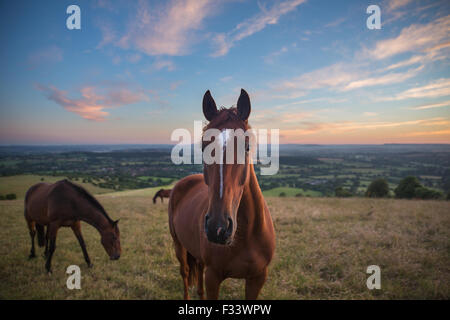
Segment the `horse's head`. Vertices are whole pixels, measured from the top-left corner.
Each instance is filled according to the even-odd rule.
[[[111,260],[115,260],[119,259],[121,254],[120,235],[118,224],[119,220],[111,221],[108,227],[103,230],[101,234],[101,242],[105,250],[109,256]]]
[[[204,223],[205,232],[209,241],[220,244],[231,244],[237,228],[237,214],[242,195],[249,176],[250,158],[249,154],[250,146],[249,127],[247,122],[251,108],[249,96],[246,91],[242,89],[236,108],[218,110],[209,90],[205,94],[203,100],[203,113],[209,123],[204,129],[202,145],[204,164],[204,180],[208,187],[208,209]],[[214,161],[206,161],[207,154],[213,155]]]

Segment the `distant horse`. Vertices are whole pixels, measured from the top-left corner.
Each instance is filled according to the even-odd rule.
[[[71,227],[80,244],[85,260],[89,267],[92,267],[81,232],[81,228],[80,221],[84,221],[97,229],[101,236],[101,243],[112,261],[119,259],[121,253],[120,238],[120,234],[118,226],[118,220],[114,221],[110,218],[100,203],[88,192],[82,187],[67,180],[62,180],[53,184],[45,183],[39,183],[32,186],[27,192],[25,198],[25,218],[27,222],[31,238],[31,250],[29,258],[35,258],[35,252],[34,239],[37,229],[38,240],[38,244],[41,248],[45,245],[46,268],[47,272],[51,273],[51,261],[56,245],[56,240],[57,232],[60,227]],[[44,227],[47,226],[46,234],[44,236]]]
[[[246,142],[245,164],[216,164],[204,164],[203,174],[191,175],[180,180],[174,187],[169,202],[169,227],[174,243],[176,255],[180,263],[180,271],[184,286],[184,298],[189,299],[188,288],[196,282],[198,296],[204,300],[203,281],[203,272],[206,267],[205,275],[206,293],[208,299],[218,299],[220,283],[227,278],[238,278],[245,279],[245,299],[256,299],[267,277],[267,269],[275,250],[275,234],[271,217],[258,183],[249,153],[249,147]],[[247,120],[251,109],[249,95],[242,89],[236,108],[218,110],[208,89],[203,98],[203,114],[210,121],[205,130],[212,128],[219,129],[223,138],[227,129],[241,129],[245,131],[249,128]],[[228,138],[224,138],[222,142],[224,160],[226,157],[225,146]],[[209,143],[203,142],[203,150]]]
[[[155,195],[153,198],[153,203],[156,204],[156,200],[158,196],[159,197],[161,198],[161,202],[163,203],[163,198],[168,198],[170,197],[171,189],[160,189]]]

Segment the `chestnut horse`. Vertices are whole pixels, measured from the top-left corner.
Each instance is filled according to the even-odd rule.
[[[153,198],[153,203],[156,204],[156,200],[158,196],[159,197],[161,198],[161,202],[163,203],[163,198],[168,198],[170,197],[171,189],[160,189],[155,195]]]
[[[81,233],[81,226],[80,221],[84,221],[93,226],[98,230],[101,236],[101,243],[112,261],[119,259],[121,253],[120,236],[118,225],[118,220],[114,221],[110,218],[100,203],[88,192],[82,187],[67,180],[62,180],[53,184],[45,183],[38,183],[29,188],[25,197],[25,218],[27,222],[31,238],[31,250],[29,258],[35,258],[34,238],[37,230],[38,240],[38,244],[41,248],[45,244],[46,271],[51,274],[51,260],[56,247],[56,240],[57,232],[60,227],[71,227],[80,244],[85,260],[90,268],[92,265],[86,249],[85,243]],[[44,237],[44,229],[47,225],[47,231]]]
[[[218,299],[220,283],[227,278],[238,278],[245,279],[245,299],[256,299],[267,277],[267,269],[274,253],[275,245],[275,235],[271,217],[257,180],[249,152],[249,147],[246,141],[244,164],[233,163],[219,164],[204,164],[203,174],[191,175],[180,180],[174,187],[169,202],[169,227],[174,243],[176,255],[180,263],[180,271],[184,286],[184,298],[189,299],[188,288],[197,282],[197,292],[200,298],[204,300],[203,279],[204,268],[207,299]],[[203,100],[203,113],[209,123],[204,130],[215,128],[220,130],[222,138],[226,129],[241,129],[245,131],[249,128],[247,120],[251,109],[249,95],[242,89],[236,108],[218,110],[209,90],[205,94]],[[208,145],[203,141],[203,150]],[[226,158],[225,147],[222,155]],[[222,140],[222,146],[227,143]]]

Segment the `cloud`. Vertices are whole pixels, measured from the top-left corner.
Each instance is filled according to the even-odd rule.
[[[431,136],[444,135],[450,135],[450,129],[444,129],[442,130],[426,131],[416,132],[412,132],[404,134],[401,136],[410,137]]]
[[[283,54],[287,52],[288,52],[288,48],[285,46],[280,49],[280,50],[273,52],[269,54],[263,58],[265,63],[271,64],[274,63],[276,57],[278,57]]]
[[[195,32],[201,28],[205,18],[211,15],[215,8],[217,2],[210,0],[172,0],[157,8],[150,8],[147,3],[143,1],[139,1],[136,15],[133,20],[127,33],[119,39],[117,43],[120,47],[125,48],[133,47],[143,52],[148,55],[167,55],[176,56],[183,55],[189,52],[191,46],[196,40],[196,36]]]
[[[159,70],[166,69],[169,71],[174,71],[176,68],[174,62],[170,60],[166,59],[157,59],[152,65],[152,69]]]
[[[387,11],[390,12],[394,11],[406,6],[407,5],[413,1],[411,0],[391,0],[387,2]]]
[[[222,82],[227,82],[231,81],[233,77],[231,76],[227,76],[223,77],[219,80]]]
[[[442,118],[433,118],[431,119],[427,119],[391,122],[357,122],[351,121],[329,122],[315,122],[305,121],[300,123],[298,127],[294,129],[282,130],[281,132],[284,136],[293,138],[300,137],[304,135],[309,135],[323,133],[334,135],[342,134],[343,133],[360,132],[363,130],[374,130],[391,128],[406,127],[406,128],[411,127],[415,128],[419,126],[429,126],[448,125],[450,122]]]
[[[427,109],[438,108],[443,107],[450,106],[450,100],[442,102],[439,103],[429,104],[428,104],[415,107],[411,108],[413,110],[423,110]]]
[[[450,78],[444,78],[433,81],[426,85],[409,89],[399,93],[392,97],[384,97],[377,99],[380,101],[393,101],[409,99],[414,98],[432,98],[446,96],[450,96]]]
[[[111,44],[117,41],[117,36],[111,25],[112,24],[110,24],[103,21],[97,23],[99,28],[102,35],[102,37],[101,41],[97,44],[96,49],[100,49],[104,47],[109,44]]]
[[[180,80],[176,81],[175,81],[171,83],[170,84],[170,90],[172,90],[172,91],[177,89],[184,81]]]
[[[305,91],[327,87],[333,87],[342,86],[359,79],[360,75],[357,71],[354,66],[342,63],[338,63],[315,70],[311,72],[305,73],[298,77],[283,82],[275,87],[281,90],[290,89],[299,89]]]
[[[363,112],[364,116],[373,117],[371,116],[376,116],[379,114],[375,112],[364,112],[364,114]]]
[[[339,18],[325,25],[326,28],[334,28],[340,25],[347,20],[345,19],[347,18]]]
[[[379,60],[394,56],[403,53],[410,52],[425,51],[442,43],[443,42],[449,42],[450,26],[450,14],[427,24],[416,24],[403,28],[399,35],[396,37],[379,41],[372,50],[368,50],[367,53],[373,59]]]
[[[384,75],[376,77],[372,77],[364,79],[353,81],[351,82],[342,89],[342,91],[346,91],[359,88],[366,87],[384,85],[396,83],[400,83],[404,81],[417,75],[419,71],[423,70],[423,66],[417,67],[419,68],[409,70],[403,73],[391,73]]]
[[[126,105],[132,104],[144,100],[149,100],[147,96],[141,92],[136,92],[124,87],[120,87],[107,89],[97,88],[89,86],[84,87],[80,90],[81,98],[70,98],[66,91],[60,90],[53,86],[45,86],[37,83],[36,88],[44,93],[48,99],[58,104],[68,111],[77,114],[83,118],[94,121],[103,121],[110,114],[103,109],[120,107]]]
[[[272,25],[277,23],[280,17],[294,10],[298,6],[307,0],[293,0],[291,1],[284,1],[276,3],[269,9],[262,7],[260,12],[252,17],[238,24],[234,29],[227,33],[220,33],[215,35],[213,39],[215,46],[215,52],[211,55],[215,57],[226,55],[231,48],[235,45],[235,43],[264,29],[268,25]]]
[[[139,53],[134,53],[136,54],[131,54],[127,55],[127,61],[131,63],[136,63],[140,61],[142,57]]]

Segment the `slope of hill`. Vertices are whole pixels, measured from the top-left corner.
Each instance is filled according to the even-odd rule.
[[[277,242],[276,254],[270,268],[268,280],[259,296],[264,299],[450,299],[450,258],[448,253],[450,233],[450,201],[416,201],[381,199],[289,198],[267,198],[276,230]],[[38,259],[28,260],[30,241],[23,215],[23,202],[18,200],[0,202],[0,280],[0,299],[182,299],[182,283],[167,224],[167,202],[154,205],[150,199],[151,189],[101,195],[96,196],[114,220],[120,218],[122,255],[119,261],[110,261],[100,243],[100,236],[94,228],[83,222],[83,232],[94,267],[89,270],[84,262],[80,247],[70,228],[63,228],[58,232],[57,247],[53,261],[54,272],[50,278],[44,271],[43,248],[37,248]],[[220,297],[224,299],[242,299],[244,294],[244,281],[228,279],[223,284]],[[82,274],[81,290],[67,290],[65,269],[72,264],[80,265]],[[366,286],[368,265],[378,265],[381,269],[381,290],[369,290]],[[195,290],[191,289],[192,297],[196,298]]]

